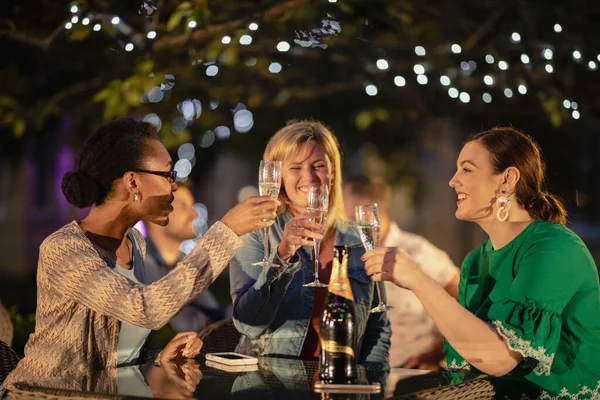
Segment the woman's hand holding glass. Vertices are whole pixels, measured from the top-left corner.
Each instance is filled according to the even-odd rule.
[[[268,227],[272,225],[276,216],[276,210],[279,204],[278,200],[271,196],[266,195],[264,196],[253,196],[246,199],[228,211],[220,221],[226,225],[236,234],[240,236],[258,229]]]
[[[355,214],[361,240],[365,249],[367,252],[375,248],[378,248],[380,244],[380,221],[377,203],[372,204],[362,205],[355,207]],[[371,313],[384,312],[392,309],[395,307],[386,305],[382,300],[381,291],[379,285],[375,284],[379,301],[378,305],[369,311]]]
[[[314,222],[315,214],[308,212],[300,216],[292,218],[285,224],[282,238],[278,248],[278,254],[281,259],[286,262],[293,257],[297,250],[302,246],[313,246],[315,240],[322,240],[323,228],[319,223]]]
[[[405,251],[400,248],[394,247],[377,248],[368,252],[363,255],[362,259],[365,263],[365,271],[374,281],[381,280],[392,282],[398,286],[411,290],[413,290],[419,282],[423,280],[423,275],[427,276],[418,265]]]

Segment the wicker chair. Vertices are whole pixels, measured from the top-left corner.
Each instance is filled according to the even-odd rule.
[[[12,344],[13,335],[14,331],[13,326],[9,314],[0,302],[0,340],[7,344],[9,346],[13,345]]]
[[[12,348],[2,341],[0,341],[0,384],[2,384],[8,375],[16,366],[19,360],[18,356]]]
[[[234,326],[232,318],[228,318],[214,323],[208,326],[199,332],[199,336],[204,342],[203,346],[201,350],[201,354],[220,352],[234,352],[240,339],[241,335]]]
[[[494,385],[486,379],[477,379],[468,381],[455,385],[441,387],[433,389],[429,389],[414,393],[393,398],[400,400],[431,400],[435,399],[456,400],[490,400],[494,398],[495,394]]]
[[[7,392],[7,400],[80,400],[117,400],[142,399],[142,398],[130,396],[113,395],[97,393],[73,391],[62,389],[45,388],[32,386],[22,383],[16,383],[15,388]]]

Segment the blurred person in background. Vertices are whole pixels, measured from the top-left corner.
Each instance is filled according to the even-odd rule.
[[[144,220],[144,226],[146,230],[146,255],[145,266],[147,282],[149,283],[158,281],[170,272],[186,255],[181,251],[181,244],[186,240],[196,239],[197,235],[194,231],[194,220],[199,216],[194,207],[194,199],[190,184],[178,183],[178,188],[174,195],[174,199],[172,203],[173,210],[169,216],[169,223],[165,226],[158,225]],[[163,342],[165,337],[171,339],[175,332],[193,331],[198,332],[212,323],[231,316],[231,307],[220,307],[213,294],[207,289],[187,305],[183,307],[179,313],[168,322],[169,330],[166,325],[161,331],[152,332],[149,342]],[[156,333],[157,339],[152,338]]]
[[[369,313],[379,302],[374,282],[365,274],[363,263],[359,258],[365,253],[356,224],[346,218],[342,196],[341,157],[337,137],[319,121],[291,122],[272,136],[263,155],[264,160],[283,161],[282,183],[279,195],[280,205],[275,223],[269,229],[269,260],[280,266],[268,268],[251,265],[263,259],[263,235],[259,231],[242,236],[244,246],[230,262],[231,293],[234,305],[233,318],[235,326],[243,336],[238,350],[249,354],[290,356],[306,360],[317,360],[320,354],[319,325],[328,287],[304,287],[314,281],[313,258],[314,239],[321,240],[319,280],[324,283],[328,282],[331,272],[334,245],[349,246],[348,272],[356,307],[356,340],[355,357],[358,364],[388,365],[390,329],[387,313]],[[311,214],[307,213],[307,192],[310,186],[329,185],[328,215],[324,227],[310,220]],[[385,290],[381,294],[385,302]]]
[[[115,366],[135,363],[151,329],[161,328],[186,304],[194,299],[208,287],[227,265],[232,256],[243,245],[239,237],[253,230],[270,226],[276,214],[277,201],[266,196],[249,198],[231,209],[222,219],[214,224],[186,257],[161,279],[148,285],[145,279],[145,239],[133,226],[142,219],[161,225],[168,224],[174,198],[176,175],[170,155],[160,140],[155,125],[130,119],[121,119],[104,124],[87,139],[78,154],[73,171],[66,173],[62,181],[62,191],[69,203],[79,208],[91,208],[82,221],[72,221],[46,238],[40,247],[37,275],[37,295],[36,326],[25,347],[25,355],[0,387],[0,398],[5,388],[10,390],[17,381],[39,386],[50,386],[52,382],[67,376],[75,389],[86,389],[76,385],[90,385],[90,378],[98,369],[115,371]],[[177,335],[162,351],[156,360],[164,366],[179,358],[192,358],[199,353],[202,343],[196,332],[185,332]],[[120,373],[110,374],[110,379],[95,389],[113,392],[117,388],[144,385],[144,379],[137,373],[125,376]],[[195,376],[173,377],[192,392]],[[171,368],[165,367],[165,374],[173,373]]]
[[[380,217],[380,235],[382,247],[399,247],[406,251],[422,270],[432,278],[452,296],[457,297],[460,272],[446,253],[421,236],[401,230],[395,221],[390,219],[391,187],[382,178],[352,177],[344,182],[343,194],[346,213],[349,219],[355,220],[355,206],[377,203]],[[443,338],[417,298],[411,291],[397,286],[390,282],[385,282],[387,297],[387,304],[395,307],[388,311],[392,330],[390,353],[390,366],[397,367],[439,370],[439,363],[443,356]]]
[[[477,370],[489,375],[523,378],[544,390],[542,398],[597,398],[600,391],[600,287],[597,268],[587,247],[577,235],[566,227],[566,209],[556,197],[544,191],[545,169],[538,145],[528,136],[509,127],[500,127],[472,135],[463,146],[457,161],[457,170],[449,183],[457,195],[457,209],[455,214],[458,219],[477,223],[490,236],[488,240],[468,254],[462,264],[458,302],[431,279],[407,253],[398,248],[379,248],[365,254],[366,271],[374,278],[386,280],[413,291],[446,339],[447,368]]]

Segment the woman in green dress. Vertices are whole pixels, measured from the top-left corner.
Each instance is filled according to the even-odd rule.
[[[457,171],[449,183],[458,196],[456,218],[478,223],[489,236],[489,240],[468,254],[462,265],[458,303],[430,278],[402,250],[394,248],[378,248],[364,255],[366,271],[375,280],[387,280],[413,291],[446,339],[447,366],[451,369],[475,369],[493,376],[520,376],[542,389],[542,398],[598,398],[600,394],[600,287],[597,268],[583,241],[566,226],[566,211],[556,198],[542,190],[545,174],[538,146],[527,136],[511,128],[496,128],[473,135],[464,145],[457,162]]]

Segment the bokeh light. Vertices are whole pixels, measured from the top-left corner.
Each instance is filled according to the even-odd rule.
[[[199,142],[199,146],[202,148],[207,148],[211,146],[215,141],[215,135],[213,131],[212,130],[208,130],[203,133],[201,137]]]
[[[217,138],[221,140],[225,140],[229,138],[231,134],[231,133],[230,129],[226,126],[217,126],[214,130],[214,132]]]

